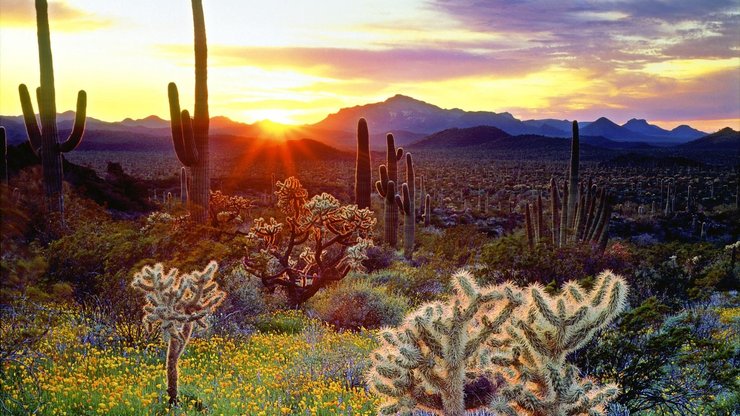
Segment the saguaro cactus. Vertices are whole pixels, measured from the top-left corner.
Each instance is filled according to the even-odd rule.
[[[391,248],[396,248],[397,244],[398,222],[398,208],[395,200],[396,194],[396,186],[395,182],[389,179],[387,168],[385,165],[380,165],[379,170],[380,176],[380,180],[376,182],[376,189],[379,195],[384,198],[384,240]]]
[[[402,195],[396,195],[395,200],[400,210],[404,215],[404,256],[408,259],[412,258],[415,241],[415,224],[416,220],[415,201],[415,182],[413,162],[411,153],[406,153],[406,182],[402,186]]]
[[[387,188],[387,182],[391,181],[398,187],[398,162],[403,156],[403,149],[400,148],[396,149],[396,145],[392,134],[389,133],[386,137],[386,143],[387,151],[385,169],[381,164],[381,171],[380,180],[382,188]],[[388,193],[384,189],[381,193],[381,187],[378,186],[378,182],[375,182],[375,187],[381,197],[386,198],[386,202],[390,199],[391,203],[385,205],[385,219],[392,221],[390,224],[386,221],[385,228],[386,243],[395,248],[397,241],[396,233],[398,232],[398,208],[395,201],[396,197],[395,192],[395,188],[392,196],[388,196]],[[385,180],[383,176],[383,170],[386,170]]]
[[[53,65],[48,17],[48,8],[46,0],[35,0],[38,37],[40,76],[40,87],[36,89],[41,125],[40,129],[37,121],[28,89],[24,83],[19,86],[20,99],[26,128],[31,147],[35,153],[41,157],[45,193],[49,210],[63,212],[63,205],[62,182],[63,178],[62,161],[62,153],[69,152],[75,149],[79,144],[83,135],[86,117],[86,93],[83,89],[79,91],[77,99],[77,109],[73,129],[66,141],[60,143],[56,122],[56,109]]]
[[[573,229],[576,221],[576,206],[579,200],[579,129],[577,121],[574,120],[572,126],[571,158],[570,159],[568,179],[569,183],[569,191],[567,194],[568,201],[567,208],[567,216],[566,221],[567,229]],[[572,238],[572,235],[568,235],[567,239]],[[562,196],[565,198],[566,194]]]
[[[162,264],[158,263],[152,267],[146,266],[134,276],[132,287],[145,293],[147,302],[144,306],[144,322],[150,330],[158,323],[165,339],[168,343],[166,362],[169,403],[175,406],[178,402],[178,362],[191,337],[194,327],[207,328],[206,317],[215,310],[225,297],[225,293],[221,291],[214,279],[218,266],[215,261],[211,261],[203,271],[194,271],[189,274],[178,275],[178,269],[171,269],[165,274]]]
[[[357,150],[356,161],[355,184],[355,204],[361,209],[366,208],[370,208],[371,200],[371,190],[372,186],[371,179],[371,165],[369,145],[369,133],[367,123],[364,118],[360,118],[357,129]]]
[[[552,416],[591,415],[604,414],[606,404],[617,395],[619,388],[615,385],[598,386],[592,381],[581,377],[577,368],[565,360],[568,354],[581,348],[594,336],[595,332],[609,324],[622,310],[626,304],[627,286],[621,277],[607,271],[599,275],[591,292],[585,293],[576,282],[568,282],[558,296],[549,296],[540,285],[532,285],[526,291],[524,310],[512,317],[513,325],[507,326],[506,331],[513,341],[511,360],[500,359],[497,364],[501,366],[497,375],[504,378],[505,384],[499,391],[500,397],[492,404],[492,409],[501,415]]]
[[[175,151],[181,163],[185,166],[189,167],[192,173],[192,189],[190,189],[191,205],[191,214],[196,221],[203,222],[207,220],[210,185],[209,140],[209,119],[207,77],[207,45],[204,18],[201,0],[192,0],[194,29],[195,73],[195,99],[194,116],[192,120],[187,110],[180,111],[179,96],[176,84],[172,81],[168,86],[168,92],[172,134]]]
[[[380,347],[371,353],[372,366],[366,378],[370,389],[382,397],[379,413],[385,415],[398,414],[411,415],[414,410],[421,409],[448,416],[463,416],[466,410],[484,407],[488,398],[499,387],[484,377],[480,363],[485,349],[498,344],[492,340],[522,301],[521,293],[509,284],[495,286],[479,287],[468,272],[461,271],[453,276],[454,297],[446,302],[434,302],[423,305],[406,317],[402,325],[397,328],[386,328],[380,331]]]

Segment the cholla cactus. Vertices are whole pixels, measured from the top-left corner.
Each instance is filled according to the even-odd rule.
[[[212,260],[203,271],[194,271],[189,274],[178,274],[178,269],[170,269],[166,274],[161,263],[152,266],[146,266],[135,275],[131,286],[145,293],[147,302],[144,306],[144,322],[151,331],[155,324],[159,324],[165,339],[168,343],[167,360],[167,375],[169,404],[177,405],[178,371],[178,362],[192,334],[194,324],[203,329],[207,328],[206,318],[223,301],[225,294],[213,280],[219,264]]]
[[[237,228],[249,217],[251,217],[251,212],[255,205],[253,200],[239,196],[226,195],[219,191],[210,191],[209,207],[211,222],[214,226],[224,226],[229,225],[233,228]]]
[[[491,337],[499,332],[512,313],[522,302],[521,294],[510,285],[479,287],[468,272],[462,271],[453,276],[455,296],[446,302],[434,302],[423,305],[409,315],[399,328],[384,328],[380,333],[381,346],[371,353],[372,366],[367,378],[370,389],[384,398],[378,413],[411,415],[415,409],[423,409],[440,415],[461,416],[468,409],[485,406],[485,399],[497,387],[484,376],[481,364],[484,349],[499,346]]]
[[[277,182],[277,205],[286,217],[284,223],[272,218],[268,221],[262,218],[255,219],[249,236],[260,249],[256,252],[250,252],[243,262],[247,270],[262,280],[263,284],[269,288],[284,286],[291,304],[296,306],[306,301],[324,286],[344,278],[352,269],[360,269],[368,248],[373,244],[368,238],[376,222],[370,209],[360,209],[355,205],[343,205],[330,194],[324,193],[308,199],[308,194],[297,178],[291,177],[282,182]]]
[[[526,291],[526,301],[521,314],[517,314],[507,332],[513,342],[511,359],[496,373],[505,379],[505,386],[500,391],[500,395],[492,405],[492,410],[505,415],[559,416],[582,415],[603,415],[607,403],[619,393],[618,385],[597,386],[592,380],[581,377],[577,368],[565,360],[568,354],[584,346],[593,336],[595,332],[609,324],[624,308],[627,292],[627,286],[624,279],[606,270],[597,277],[593,290],[589,293],[584,292],[575,281],[567,283],[559,296],[551,296],[545,293],[541,285],[532,285]],[[508,360],[499,360],[499,365]]]

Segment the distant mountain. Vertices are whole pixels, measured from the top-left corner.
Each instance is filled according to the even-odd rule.
[[[670,132],[658,126],[649,123],[644,119],[639,119],[633,118],[621,126],[630,131],[644,136],[648,136],[665,137],[670,136]]]
[[[618,125],[605,117],[602,117],[579,130],[581,135],[596,136],[601,136],[608,139],[616,141],[645,141],[648,139],[645,135],[631,131],[624,127]]]
[[[371,134],[375,132],[387,132],[406,131],[416,133],[429,134],[451,128],[465,128],[483,125],[494,126],[512,135],[539,132],[538,127],[528,126],[508,113],[499,113],[483,111],[466,111],[459,109],[443,109],[435,105],[403,95],[396,95],[382,102],[373,103],[360,106],[344,108],[312,126],[326,129],[351,131],[356,125],[358,118],[363,117],[367,120]],[[375,143],[371,141],[371,146],[378,148],[385,143]]]
[[[478,126],[476,127],[460,129],[460,128],[447,129],[428,136],[424,139],[410,145],[409,147],[415,149],[434,149],[457,148],[482,145],[490,141],[511,136],[507,133],[495,127],[489,126]]]
[[[169,128],[170,124],[169,120],[165,120],[155,115],[152,115],[142,119],[135,119],[127,118],[121,121],[120,124],[129,127],[142,127],[155,129],[162,128]]]
[[[689,139],[691,140],[705,136],[707,133],[698,130],[691,127],[687,125],[680,125],[671,130],[672,135],[677,138],[682,139]]]
[[[621,126],[630,131],[652,139],[665,139],[669,141],[689,141],[706,135],[707,133],[702,132],[686,125],[679,126],[669,131],[653,124],[649,124],[646,120],[633,118],[623,125]]]
[[[733,150],[736,152],[740,152],[740,132],[734,130],[728,127],[726,127],[714,133],[692,141],[681,146],[684,149],[700,149],[705,150],[709,149],[716,150],[720,150],[724,149],[729,150]]]

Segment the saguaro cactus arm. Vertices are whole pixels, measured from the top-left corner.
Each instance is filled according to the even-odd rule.
[[[192,122],[189,114],[187,110],[180,110],[179,95],[176,83],[172,82],[168,86],[168,93],[173,144],[179,160],[185,166],[191,166],[198,162],[198,155],[193,135]]]
[[[38,154],[42,144],[41,131],[33,107],[32,101],[29,94],[27,86],[24,84],[19,84],[19,92],[22,110],[26,129],[30,144],[33,151]]]
[[[80,90],[78,93],[75,117],[73,128],[67,140],[59,144],[59,150],[65,153],[74,150],[80,143],[82,139],[86,122],[86,114],[87,96],[85,90]]]

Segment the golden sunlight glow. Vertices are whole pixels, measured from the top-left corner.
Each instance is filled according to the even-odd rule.
[[[611,38],[620,45],[608,62],[573,55],[578,51],[541,46],[541,39],[555,39],[550,31],[477,28],[425,0],[328,0],[320,2],[289,0],[246,5],[242,0],[204,1],[209,51],[209,112],[251,124],[266,119],[278,123],[268,128],[278,135],[284,132],[280,124],[313,124],[342,108],[380,101],[399,93],[447,108],[510,112],[518,118],[589,117],[612,110],[615,118],[644,115],[660,107],[659,95],[684,92],[687,97],[712,87],[703,87],[705,78],[734,70],[740,73],[740,58],[695,59],[659,58],[654,48],[674,45],[677,41],[669,36],[650,38],[644,33],[617,33]],[[168,114],[167,82],[177,82],[183,108],[192,109],[193,80],[192,17],[189,2],[181,0],[128,0],[124,3],[93,0],[49,0],[58,110],[72,110],[78,89],[88,91],[88,117],[110,121]],[[21,113],[17,90],[21,82],[33,89],[38,83],[38,56],[33,2],[29,0],[3,0],[0,20],[0,114],[15,115]],[[737,101],[723,106],[724,114],[680,114],[674,120],[664,111],[652,117],[679,124],[686,118],[705,120],[703,128],[711,130],[727,120],[738,122]],[[582,11],[576,17],[601,22],[621,21],[629,17],[622,11]],[[692,105],[691,100],[666,97],[665,102]],[[697,22],[683,27],[705,30]],[[639,58],[642,52],[651,59]]]
[[[642,72],[663,77],[668,77],[680,80],[692,79],[708,73],[732,69],[740,71],[740,57],[735,58],[721,59],[710,60],[706,59],[669,60],[660,62],[650,63],[643,66]]]

